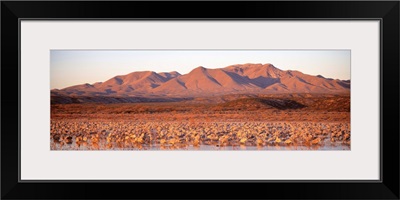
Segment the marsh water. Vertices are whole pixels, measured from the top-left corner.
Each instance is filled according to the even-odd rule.
[[[160,150],[177,151],[218,151],[222,150],[235,151],[248,151],[269,150],[276,151],[283,150],[287,151],[288,150],[325,150],[329,151],[342,150],[351,150],[351,146],[347,144],[343,144],[339,142],[335,143],[331,142],[328,140],[324,141],[321,145],[309,145],[305,144],[291,145],[281,144],[283,145],[272,145],[256,146],[252,145],[222,146],[217,145],[219,144],[211,145],[201,145],[197,146],[189,145],[162,145],[158,144],[146,145],[133,145],[128,147],[116,144],[110,146],[106,145],[105,141],[97,143],[91,144],[87,142],[81,143],[72,142],[71,144],[64,144],[51,140],[51,150],[56,150],[65,151],[63,150],[90,151],[96,150],[103,151],[111,151],[115,150],[120,151],[138,151],[143,150],[156,151]]]

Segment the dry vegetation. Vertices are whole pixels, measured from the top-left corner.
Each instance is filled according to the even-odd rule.
[[[313,146],[350,145],[350,100],[348,96],[331,97],[298,97],[286,98],[260,97],[242,98],[219,103],[201,103],[192,101],[182,102],[158,103],[95,104],[51,104],[51,149],[99,149],[152,149],[156,147],[160,149],[184,149],[206,145],[219,147],[230,146],[255,146],[259,147],[268,146]]]

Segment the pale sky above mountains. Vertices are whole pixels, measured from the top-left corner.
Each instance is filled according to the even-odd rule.
[[[103,82],[117,75],[124,75],[136,71],[145,71],[166,72],[177,71],[182,74],[186,74],[198,66],[202,66],[208,68],[222,68],[230,65],[250,63],[270,63],[282,70],[297,70],[310,75],[321,75],[327,78],[346,80],[350,79],[350,70],[351,54],[350,50],[50,50],[50,84],[51,89],[61,89],[69,86],[87,83]]]

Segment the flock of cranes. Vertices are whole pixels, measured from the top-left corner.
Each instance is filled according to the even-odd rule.
[[[276,146],[289,146],[293,145],[298,146],[321,146],[333,144],[350,145],[350,123],[300,122],[177,122],[171,121],[167,122],[163,121],[120,121],[116,122],[108,121],[89,121],[69,119],[70,120],[52,120],[50,137],[51,143],[51,149],[55,150],[70,149],[89,149],[93,150],[140,149],[153,149],[150,147],[156,147],[160,149],[184,149],[190,147],[198,147],[204,145],[219,147],[236,146],[255,146],[259,147],[275,145]]]

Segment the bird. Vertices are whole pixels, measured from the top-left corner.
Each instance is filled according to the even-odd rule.
[[[228,135],[225,135],[219,138],[219,145],[224,146],[228,144],[228,139],[229,139]]]
[[[321,142],[321,138],[317,138],[311,141],[311,143],[315,145],[316,144],[317,144]]]
[[[291,144],[293,142],[289,139],[288,139],[283,143],[287,144]]]
[[[263,146],[264,144],[264,142],[262,138],[257,138],[256,142],[258,146]]]
[[[53,135],[53,139],[56,143],[60,142],[60,135],[56,134],[57,135]]]
[[[247,139],[248,138],[244,137],[240,139],[240,143],[243,144],[245,144],[247,140]]]
[[[64,140],[66,144],[72,144],[72,138],[73,140],[72,136],[68,136],[64,138]]]

